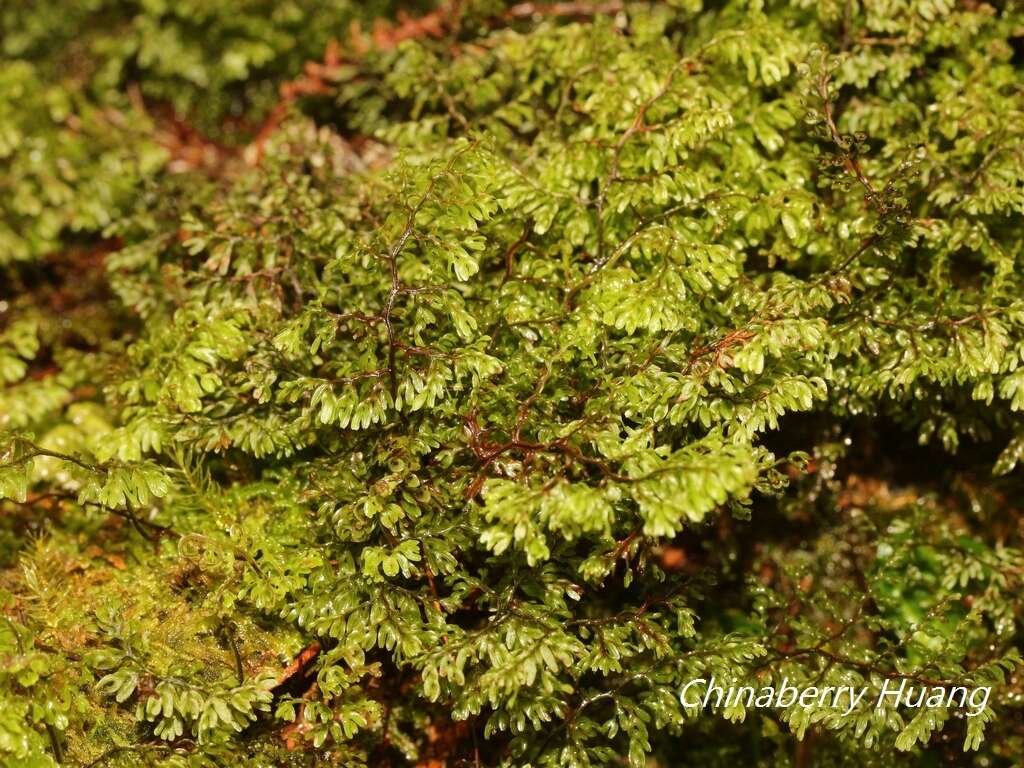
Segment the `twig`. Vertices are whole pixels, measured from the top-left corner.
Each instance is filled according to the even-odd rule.
[[[600,3],[579,1],[575,2],[561,2],[549,4],[539,4],[531,2],[520,3],[508,9],[503,16],[507,19],[515,19],[528,18],[536,16],[592,16],[618,13],[624,9],[624,3],[619,0],[612,0],[608,2]]]

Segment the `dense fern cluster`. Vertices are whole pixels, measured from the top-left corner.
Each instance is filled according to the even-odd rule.
[[[1024,11],[1019,4],[941,0],[506,4],[484,0],[396,8],[396,4],[65,1],[0,10],[0,701],[0,756],[13,765],[722,765],[1014,765],[1024,753],[1020,667],[1023,558],[1018,500],[1024,437]],[[866,699],[850,713],[824,706],[688,708],[679,697],[688,681],[713,678],[750,686],[991,686],[982,712]]]

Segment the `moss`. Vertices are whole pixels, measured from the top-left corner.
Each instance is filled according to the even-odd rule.
[[[11,765],[652,765],[703,764],[1012,765],[1019,753],[1020,473],[1024,345],[1022,105],[1019,81],[1020,7],[938,1],[868,3],[461,3],[398,9],[389,4],[125,3],[99,0],[0,11],[0,187],[13,191],[0,205],[0,752]],[[691,708],[679,700],[688,681],[713,678],[743,686],[853,686],[875,694],[890,682],[993,689],[980,714],[945,706],[920,709],[869,695],[849,714],[825,706]]]

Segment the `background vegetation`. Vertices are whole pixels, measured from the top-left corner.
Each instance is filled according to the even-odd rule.
[[[12,766],[246,765],[595,766],[1017,765],[1024,752],[1021,676],[1021,458],[1024,454],[1024,11],[1019,3],[940,0],[497,2],[12,0],[0,12],[0,763]],[[677,696],[686,680],[712,676],[745,684],[881,686],[884,681],[995,686],[985,713],[863,705],[848,718],[828,709],[685,711]]]

